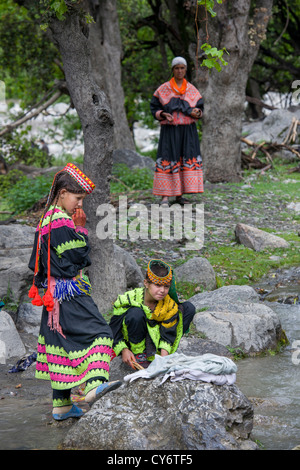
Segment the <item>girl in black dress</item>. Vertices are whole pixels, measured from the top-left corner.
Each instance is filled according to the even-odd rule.
[[[83,200],[94,188],[93,182],[73,164],[69,162],[66,167],[55,175],[44,213],[37,227],[32,255],[28,266],[34,271],[34,279],[29,295],[34,305],[44,305],[38,342],[36,378],[50,380],[53,391],[53,418],[58,420],[82,416],[83,411],[71,402],[71,388],[85,383],[85,402],[92,403],[106,392],[121,386],[121,381],[108,382],[113,339],[112,331],[100,313],[91,296],[91,285],[83,269],[91,264],[89,256],[88,232],[85,226],[86,217],[82,209]],[[44,297],[39,296],[38,288],[44,288]]]

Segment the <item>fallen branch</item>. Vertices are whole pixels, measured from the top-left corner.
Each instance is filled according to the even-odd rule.
[[[279,149],[284,148],[296,155],[300,160],[300,152],[290,145],[288,144],[296,141],[297,133],[297,127],[300,123],[300,121],[293,117],[293,119],[286,137],[282,143],[274,142],[263,142],[259,144],[255,142],[244,137],[241,138],[241,141],[245,143],[251,147],[255,147],[251,157],[254,160],[259,149],[264,152],[269,162],[273,160],[269,152],[270,150],[274,151]]]
[[[260,99],[248,96],[246,96],[246,101],[247,101],[252,104],[254,104],[261,107],[271,110],[273,110],[277,109],[276,107],[269,105],[261,101]]]
[[[29,113],[25,115],[21,118],[5,126],[0,132],[0,137],[1,137],[10,132],[21,125],[35,117],[55,102],[63,93],[62,91],[58,90],[54,95],[42,104],[41,105],[34,109]]]

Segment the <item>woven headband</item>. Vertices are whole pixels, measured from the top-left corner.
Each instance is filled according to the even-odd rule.
[[[150,281],[151,282],[157,285],[166,285],[171,283],[172,279],[172,270],[170,266],[161,260],[150,260],[148,264],[147,271],[147,276]],[[152,272],[151,268],[154,264],[168,269],[168,272],[166,276],[162,277],[157,276],[157,275]]]
[[[73,179],[78,183],[83,190],[89,194],[92,192],[95,187],[95,184],[78,168],[72,163],[68,163],[64,169],[63,170],[70,174]]]

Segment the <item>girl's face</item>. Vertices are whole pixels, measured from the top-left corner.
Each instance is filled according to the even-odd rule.
[[[86,193],[81,193],[77,194],[73,193],[70,192],[65,189],[62,189],[58,200],[57,205],[67,212],[70,216],[74,214],[76,209],[82,209],[83,205],[83,201],[86,197]]]
[[[157,285],[146,280],[144,280],[144,284],[148,291],[149,296],[155,301],[159,301],[165,298],[168,293],[170,288],[170,284],[164,286],[158,285]]]

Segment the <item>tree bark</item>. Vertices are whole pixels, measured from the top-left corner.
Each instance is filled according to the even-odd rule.
[[[124,93],[121,81],[121,67],[122,45],[118,17],[116,0],[102,0],[98,2],[91,0],[87,0],[86,5],[95,21],[89,28],[89,36],[90,60],[91,72],[95,81],[106,96],[110,104],[111,112],[115,123],[113,135],[115,149],[128,149],[135,150],[134,140],[129,127],[125,110],[124,99]]]
[[[214,70],[210,72],[204,67],[197,67],[195,82],[204,98],[204,110],[201,149],[204,165],[204,173],[206,181],[215,182],[238,182],[241,178],[241,147],[242,121],[244,106],[247,80],[260,44],[264,37],[269,19],[271,14],[272,0],[263,0],[256,2],[256,8],[250,0],[228,0],[219,5],[215,4],[216,17],[208,19],[208,29],[209,37],[207,41],[205,27],[199,35],[199,53],[201,44],[208,42],[219,49],[226,48],[230,55],[225,57],[228,62],[227,66],[222,68],[221,73]],[[250,12],[253,7],[253,14]]]
[[[97,220],[96,211],[98,206],[108,201],[110,189],[109,185],[112,163],[113,137],[113,117],[105,94],[95,82],[94,78],[90,71],[88,31],[87,25],[81,22],[79,15],[75,12],[69,13],[64,21],[53,19],[50,24],[53,37],[59,48],[63,63],[67,85],[73,102],[81,122],[84,140],[84,171],[92,180],[96,186],[92,194],[87,197],[84,208],[87,215],[87,227],[89,231],[89,239],[91,247],[92,264],[89,270],[89,274],[93,288],[93,297],[101,312],[109,310],[120,289],[124,287],[124,269],[115,259],[112,239],[99,240],[96,234]]]

